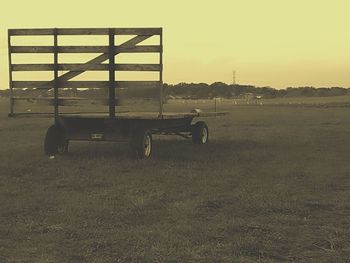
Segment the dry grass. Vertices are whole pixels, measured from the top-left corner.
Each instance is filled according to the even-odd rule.
[[[285,262],[350,262],[350,256],[350,148],[350,108],[246,107],[233,108],[230,115],[225,117],[208,119],[211,141],[207,146],[198,147],[182,139],[167,137],[155,141],[154,156],[149,160],[138,161],[131,158],[126,144],[96,143],[72,143],[70,154],[51,160],[45,157],[42,152],[43,137],[46,129],[53,120],[27,118],[9,119],[5,116],[6,106],[3,100],[1,104],[0,133],[2,140],[0,150],[0,262]]]

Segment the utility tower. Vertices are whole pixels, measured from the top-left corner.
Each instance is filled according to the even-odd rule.
[[[232,84],[235,85],[236,85],[236,71],[234,70],[231,72],[233,73],[232,78],[233,76],[233,80]]]

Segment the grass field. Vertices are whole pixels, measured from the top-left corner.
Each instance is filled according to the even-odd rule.
[[[71,143],[70,154],[51,160],[43,155],[43,140],[47,127],[53,122],[49,118],[7,118],[7,104],[3,98],[0,102],[0,133],[2,140],[0,144],[0,262],[192,262],[350,262],[350,107],[325,107],[243,106],[230,108],[230,115],[207,119],[210,131],[210,144],[203,146],[194,145],[189,141],[174,137],[155,138],[153,158],[141,161],[131,158],[128,144],[98,143]]]

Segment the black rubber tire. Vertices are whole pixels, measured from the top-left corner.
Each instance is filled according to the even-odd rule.
[[[133,155],[137,158],[140,159],[150,158],[152,153],[153,145],[152,135],[150,131],[146,130],[142,130],[144,131],[137,132],[132,135],[130,139],[130,144]]]
[[[68,150],[69,141],[65,139],[64,132],[64,130],[60,127],[55,125],[51,125],[47,130],[44,142],[44,151],[46,155],[51,156],[58,154],[63,154],[69,151]]]
[[[192,142],[196,144],[204,144],[208,143],[209,139],[209,131],[208,127],[206,123],[202,121],[200,121],[192,125]]]

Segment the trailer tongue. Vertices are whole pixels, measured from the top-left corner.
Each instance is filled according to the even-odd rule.
[[[111,28],[75,29],[71,28],[55,29],[9,29],[8,34],[10,87],[10,111],[9,116],[32,115],[38,114],[54,116],[54,123],[47,131],[44,144],[44,152],[50,156],[67,152],[69,141],[75,140],[94,141],[129,141],[133,154],[139,158],[146,158],[151,156],[152,150],[152,134],[177,135],[187,138],[191,138],[195,144],[207,144],[209,137],[208,126],[203,122],[192,123],[194,118],[218,115],[218,113],[203,113],[194,111],[190,113],[165,113],[163,107],[164,100],[163,89],[163,39],[162,28]],[[82,46],[70,45],[59,45],[60,38],[71,37],[100,36],[109,40],[105,45],[92,45],[88,43]],[[38,63],[34,64],[22,63],[12,63],[13,54],[47,54],[53,58],[53,63]],[[137,63],[118,63],[118,55],[143,54],[156,54],[158,62],[153,64]],[[53,79],[48,81],[13,81],[13,72],[37,72],[53,73]],[[12,39],[20,36],[29,39],[33,37],[52,37],[52,45],[46,46],[26,46],[12,45]],[[123,71],[140,72],[157,72],[157,79],[144,81],[136,80],[115,80],[119,73]],[[17,112],[14,108],[22,101],[45,102],[53,106],[53,112],[43,112],[43,108],[39,107],[37,111]],[[67,54],[78,54],[85,55],[94,53],[98,55],[84,63],[73,61],[75,63],[60,63],[60,56]],[[108,73],[108,80],[90,81],[73,79],[84,73],[96,71]],[[78,111],[66,110],[69,106],[78,104],[88,106],[88,110]],[[146,45],[142,42],[155,36],[158,44]],[[116,39],[126,36],[132,37],[120,44],[116,44]],[[89,94],[88,98],[83,98],[74,94],[78,89],[80,93]],[[98,102],[108,107],[108,111],[102,110],[97,106]],[[134,109],[136,104],[141,105],[141,109]]]

